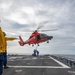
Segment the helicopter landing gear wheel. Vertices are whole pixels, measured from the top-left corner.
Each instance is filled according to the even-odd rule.
[[[49,43],[49,41],[46,42]]]
[[[34,44],[31,45],[34,46]]]
[[[41,46],[39,44],[36,45]]]

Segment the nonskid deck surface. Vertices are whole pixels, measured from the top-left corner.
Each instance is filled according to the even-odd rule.
[[[47,55],[49,56],[41,55],[37,57],[36,57],[29,55],[12,55],[8,56],[8,62],[9,68],[8,69],[4,69],[3,72],[4,70],[3,75],[75,75],[75,70],[74,72],[75,68],[65,64],[64,61],[62,64],[61,60],[59,60],[53,57],[54,56]]]

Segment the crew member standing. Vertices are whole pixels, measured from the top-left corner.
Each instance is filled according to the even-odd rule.
[[[3,71],[3,66],[4,64],[7,69],[7,50],[6,52],[7,46],[7,42],[5,41],[10,40],[14,40],[18,38],[11,38],[5,37],[5,34],[2,30],[0,26],[0,75],[2,75]]]
[[[3,49],[4,45],[3,42],[4,44],[4,38],[3,40],[4,36],[1,28],[0,26],[0,75],[2,75],[3,71],[3,54],[5,51],[4,47]]]
[[[18,38],[14,38],[6,37],[6,33],[4,32],[3,31],[4,37],[4,43],[5,41],[4,45],[5,51],[3,54],[4,62],[3,60],[4,69],[7,69],[8,68],[7,63],[7,41],[11,41],[16,39]]]
[[[37,51],[37,57],[39,55],[39,51]]]
[[[34,49],[34,54],[32,55],[37,56],[37,51],[38,50]]]

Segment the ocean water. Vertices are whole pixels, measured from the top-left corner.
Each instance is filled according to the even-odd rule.
[[[75,55],[66,55],[62,54],[60,55],[54,55],[56,56],[64,58],[75,61]]]

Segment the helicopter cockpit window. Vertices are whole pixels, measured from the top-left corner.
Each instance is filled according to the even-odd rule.
[[[42,34],[42,37],[47,38],[47,35],[46,34]]]

